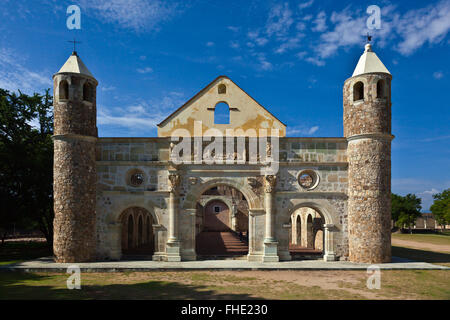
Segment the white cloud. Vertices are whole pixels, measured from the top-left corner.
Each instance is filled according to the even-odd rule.
[[[450,29],[450,1],[444,0],[437,4],[433,4],[425,8],[415,10],[411,10],[401,17],[397,17],[395,20],[395,26],[396,30],[403,39],[398,45],[398,49],[402,54],[407,55],[411,54],[426,43],[433,44],[437,43],[444,39]]]
[[[292,12],[289,8],[289,3],[284,3],[283,5],[279,4],[271,8],[268,18],[266,26],[266,33],[270,36],[275,35],[279,37],[284,36],[288,33],[290,26],[293,24],[294,20],[292,17]]]
[[[312,31],[319,32],[323,32],[327,29],[326,20],[326,14],[324,11],[320,11],[322,12],[319,12],[316,18],[313,22],[314,26],[315,25],[312,29]]]
[[[172,18],[176,13],[179,7],[179,5],[172,2],[168,2],[159,0],[154,0],[150,1],[146,0],[80,0],[80,4],[83,9],[87,9],[87,13],[92,12],[101,19],[107,23],[114,24],[127,29],[131,29],[137,32],[141,32],[149,30],[158,30],[160,24]]]
[[[236,49],[238,49],[240,46],[238,42],[236,41],[230,41],[230,47]]]
[[[138,68],[137,71],[138,73],[145,74],[152,73],[153,71],[154,70],[150,67],[146,67],[144,68]]]
[[[112,91],[116,89],[116,87],[112,86],[101,86],[101,91],[105,92]]]
[[[287,135],[293,137],[291,136],[306,135],[312,135],[318,131],[319,130],[319,126],[306,127],[304,126],[288,126],[287,129]]]
[[[102,130],[108,131],[109,128],[114,127],[122,127],[130,130],[131,134],[139,135],[143,135],[150,130],[154,129],[156,125],[166,118],[168,115],[185,102],[184,94],[176,91],[165,94],[163,98],[153,100],[149,102],[141,102],[125,107],[110,107],[100,106],[98,110],[97,123],[103,127]]]
[[[211,41],[207,42],[206,45],[207,47],[211,47],[215,45],[215,43]]]
[[[274,52],[279,54],[284,53],[288,50],[294,49],[299,47],[301,38],[305,35],[302,34],[298,34],[296,37],[288,39],[288,40],[280,45]]]
[[[298,5],[298,7],[301,11],[302,10],[311,6],[312,6],[312,5],[314,2],[314,0],[310,0],[310,1],[303,2]]]
[[[53,86],[50,72],[37,72],[28,68],[24,64],[27,62],[17,53],[10,49],[0,48],[0,87],[9,91],[15,91],[20,90],[25,93],[30,94],[36,92],[42,94],[45,89],[52,88]]]
[[[240,27],[232,26],[228,26],[227,29],[232,31],[234,32],[238,32],[240,31]]]
[[[438,71],[433,73],[433,77],[438,80],[442,79],[444,76],[444,75],[442,71]]]

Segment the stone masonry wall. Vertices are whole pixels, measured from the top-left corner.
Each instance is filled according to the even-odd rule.
[[[364,74],[347,80],[344,85],[344,133],[349,141],[347,153],[349,166],[348,171],[348,195],[349,261],[363,263],[377,263],[390,262],[391,256],[391,234],[390,230],[391,212],[391,205],[390,201],[391,189],[390,181],[391,177],[391,106],[390,91],[391,75],[382,73]],[[355,96],[353,91],[357,82],[362,82],[364,86],[364,98],[354,101]],[[377,84],[380,80],[384,84],[381,91],[377,93]]]

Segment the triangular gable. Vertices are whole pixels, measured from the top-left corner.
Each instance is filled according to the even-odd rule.
[[[158,136],[170,136],[174,130],[179,129],[193,130],[193,125],[194,121],[202,121],[204,131],[210,128],[215,128],[224,132],[227,129],[239,129],[246,130],[251,128],[256,130],[261,129],[267,129],[270,135],[270,129],[278,129],[280,132],[280,136],[285,136],[287,126],[278,119],[229,78],[226,76],[219,76],[210,83],[189,100],[160,123],[158,125]],[[224,102],[228,104],[230,108],[230,124],[214,124],[214,108],[218,102]],[[226,93],[221,94],[217,91],[219,86],[226,86]]]

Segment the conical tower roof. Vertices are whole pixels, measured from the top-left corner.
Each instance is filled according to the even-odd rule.
[[[62,73],[74,73],[79,74],[90,77],[95,79],[94,77],[80,58],[75,51],[72,54],[58,72],[57,74]]]
[[[378,57],[372,50],[371,44],[366,44],[365,51],[362,56],[361,56],[352,76],[352,77],[364,74],[371,73],[384,73],[391,74],[388,70]]]

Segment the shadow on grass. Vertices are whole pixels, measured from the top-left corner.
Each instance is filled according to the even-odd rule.
[[[392,246],[392,255],[395,256],[408,259],[415,261],[433,263],[450,263],[450,254],[422,250],[402,247]]]
[[[83,285],[83,279],[81,279],[81,290],[70,290],[66,288],[66,281],[69,275],[53,274],[55,275],[46,275],[29,273],[11,272],[0,273],[0,300],[23,299],[43,299],[47,300],[54,299],[94,299],[98,300],[105,299],[118,299],[175,300],[245,300],[264,299],[260,297],[253,297],[247,294],[235,293],[219,293],[213,288],[207,286],[182,284],[174,282],[164,281],[144,281],[140,283],[124,284],[96,285]]]
[[[46,242],[35,242],[31,241],[27,242],[26,241],[20,242],[6,242],[2,245],[0,245],[0,262],[4,262],[3,264],[10,262],[12,263],[26,260],[30,260],[38,258],[52,255],[52,252],[48,246]]]

